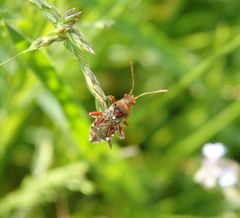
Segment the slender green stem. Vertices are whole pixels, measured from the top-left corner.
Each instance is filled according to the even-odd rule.
[[[6,64],[16,58],[32,50],[28,49],[27,49],[25,50],[10,58],[6,60],[1,63],[0,62],[0,66],[2,66]]]

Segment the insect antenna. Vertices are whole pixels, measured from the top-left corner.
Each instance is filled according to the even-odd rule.
[[[132,95],[134,88],[135,83],[134,74],[133,64],[131,60],[130,62],[130,70],[132,78],[132,85],[131,90],[129,94]],[[143,96],[151,94],[154,94],[166,92],[169,90],[163,89],[162,90],[158,90],[149,92],[146,92],[141,94],[134,98],[137,99]]]
[[[165,89],[161,89],[163,90],[159,90],[148,92],[143,93],[135,97],[135,99],[137,99],[143,96],[151,94],[163,93],[169,91]]]
[[[132,79],[132,85],[131,90],[129,94],[132,95],[135,83],[134,77],[134,73],[132,61],[130,61],[130,68]]]

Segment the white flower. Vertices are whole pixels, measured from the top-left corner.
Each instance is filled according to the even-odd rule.
[[[219,181],[217,181],[221,174],[221,168],[213,162],[208,160],[209,159],[204,159],[206,160],[203,160],[201,168],[197,171],[194,178],[196,182],[201,183],[208,188],[212,188],[216,186],[218,182]]]
[[[227,150],[225,146],[221,143],[209,143],[205,144],[202,150],[203,155],[207,158],[211,160],[215,161],[222,157],[226,154]]]
[[[194,177],[194,180],[199,183],[203,184],[204,186],[208,188],[212,188],[218,185],[223,188],[234,186],[238,181],[239,171],[239,166],[237,162],[230,160],[227,159],[223,157],[224,155],[227,151],[226,147],[221,143],[209,143],[205,144],[202,150],[203,156],[205,157],[202,162],[202,164],[200,168],[196,173]]]
[[[221,175],[219,179],[219,185],[222,187],[228,187],[233,186],[237,183],[238,179],[238,167],[232,164],[230,165],[229,163],[229,166],[224,169],[223,170]]]

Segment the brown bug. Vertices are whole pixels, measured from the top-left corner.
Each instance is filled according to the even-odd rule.
[[[131,107],[136,104],[136,100],[141,97],[145,95],[165,92],[169,91],[165,89],[148,92],[143,93],[135,97],[134,98],[133,92],[135,81],[134,83],[134,79],[133,66],[131,61],[130,64],[130,69],[132,77],[132,85],[131,90],[129,94],[125,94],[123,98],[117,101],[113,95],[109,97],[111,104],[108,109],[103,112],[90,112],[89,115],[95,119],[91,126],[90,133],[89,141],[92,143],[97,143],[103,141],[107,141],[111,149],[112,146],[112,138],[118,129],[120,134],[120,138],[125,139],[125,134],[123,130],[123,125],[128,126],[128,122],[127,118],[128,118]]]

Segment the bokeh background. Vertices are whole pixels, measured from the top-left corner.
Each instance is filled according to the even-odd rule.
[[[51,1],[62,13],[73,6],[83,12],[77,27],[96,51],[95,55],[86,54],[86,58],[99,81],[106,95],[114,95],[119,99],[131,89],[131,78],[128,61],[133,60],[136,83],[134,92],[136,95],[146,91],[167,88],[169,93],[147,96],[138,100],[131,112],[125,140],[121,141],[115,137],[112,151],[106,143],[88,144],[89,127],[92,121],[88,116],[88,112],[96,110],[94,98],[89,92],[78,62],[64,47],[61,43],[55,43],[50,46],[19,57],[0,67],[0,217],[69,218],[96,217],[100,218],[131,217],[135,218],[162,217],[184,218],[211,217],[236,218],[240,216],[240,198],[238,180],[238,161],[240,161],[240,104],[239,100],[240,92],[240,0],[129,0],[103,1],[91,0],[57,0]],[[48,34],[54,29],[45,19],[41,12],[27,1],[1,0],[0,15],[0,63],[13,56],[26,48],[26,42]],[[224,185],[218,182],[219,177],[206,168],[206,176],[211,182],[196,182],[196,174],[208,156],[202,157],[201,149],[205,143],[222,143],[227,150],[226,157],[219,157],[211,162],[219,171],[227,169],[230,174],[233,165],[236,179]],[[210,149],[211,155],[219,150]]]

